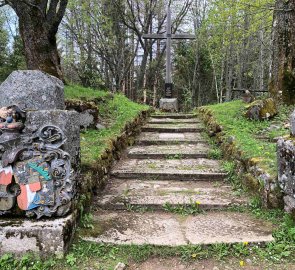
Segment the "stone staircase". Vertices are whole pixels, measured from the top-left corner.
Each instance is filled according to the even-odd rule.
[[[148,124],[144,126],[135,146],[129,148],[125,157],[114,166],[109,183],[106,187],[97,197],[93,205],[95,229],[82,234],[85,240],[101,243],[126,244],[146,244],[166,246],[176,246],[192,244],[239,243],[239,242],[262,243],[272,241],[273,224],[257,219],[247,213],[242,213],[233,210],[233,206],[242,206],[248,203],[247,198],[237,196],[225,179],[227,175],[222,169],[220,161],[209,159],[208,154],[210,147],[202,137],[203,126],[194,115],[188,114],[160,115],[153,115]]]

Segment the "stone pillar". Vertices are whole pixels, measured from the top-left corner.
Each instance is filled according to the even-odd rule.
[[[77,181],[80,177],[80,130],[78,113],[65,110],[64,93],[64,87],[62,81],[40,71],[17,71],[12,73],[0,87],[0,216],[7,216],[6,220],[0,217],[0,256],[4,253],[13,253],[19,255],[28,252],[32,252],[42,257],[57,255],[64,255],[67,251],[74,235],[77,217],[77,212],[74,208],[76,204]]]
[[[23,213],[30,217],[63,217],[72,211],[76,190],[76,182],[79,178],[80,162],[80,130],[78,113],[64,110],[65,106],[64,97],[64,87],[62,81],[40,71],[14,71],[0,87],[0,105],[2,109],[2,117],[0,114],[0,132],[4,134],[0,135],[0,159],[2,155],[0,166],[0,215],[6,214],[15,215]]]
[[[295,110],[291,116],[290,122],[291,130],[291,134],[289,138],[283,138],[279,139],[277,148],[278,162],[278,180],[284,196],[284,205],[285,211],[290,212],[295,218]]]

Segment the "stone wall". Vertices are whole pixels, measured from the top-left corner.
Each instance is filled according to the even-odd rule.
[[[277,176],[271,176],[260,164],[260,160],[257,158],[247,158],[249,159],[243,157],[241,149],[237,146],[233,137],[225,137],[223,131],[222,133],[223,128],[217,121],[214,117],[212,112],[208,108],[202,107],[198,111],[200,117],[204,122],[210,135],[215,137],[217,142],[220,146],[222,150],[224,155],[226,159],[234,160],[236,165],[236,172],[243,183],[246,186],[256,195],[260,196],[265,207],[274,208],[281,207],[283,203],[282,198],[282,194],[278,184]]]
[[[284,200],[284,208],[286,212],[291,213],[294,218],[295,216],[295,111],[291,114],[290,124],[290,128],[291,132],[289,137],[279,139],[277,146],[278,166],[278,180],[281,188],[283,192]]]
[[[79,193],[85,195],[79,200],[80,205],[84,208],[90,207],[89,206],[93,196],[96,192],[104,187],[108,180],[111,167],[112,167],[113,163],[120,159],[124,153],[127,146],[131,145],[135,142],[135,138],[140,132],[141,127],[146,121],[151,112],[152,111],[142,111],[134,120],[134,121],[126,124],[121,134],[111,141],[108,146],[101,155],[99,159],[94,162],[93,164],[89,165],[82,164],[82,182],[80,180]]]
[[[77,221],[76,198],[77,184],[80,180],[80,129],[76,112],[65,110],[63,84],[60,80],[40,71],[14,71],[0,87],[0,237],[0,255],[6,253],[12,253],[16,255],[21,255],[28,252],[32,252],[41,257],[53,255],[65,255],[73,238]]]

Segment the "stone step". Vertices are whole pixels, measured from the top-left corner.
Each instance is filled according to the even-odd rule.
[[[141,130],[144,132],[158,132],[167,133],[167,132],[172,133],[195,132],[201,132],[205,130],[203,125],[201,124],[185,124],[181,123],[175,124],[152,124],[150,123],[143,126]]]
[[[139,145],[165,145],[169,144],[170,145],[175,144],[173,145],[186,144],[198,144],[206,141],[201,135],[200,133],[170,133],[148,132],[142,132],[137,139],[136,142]]]
[[[178,215],[170,213],[152,212],[148,212],[142,213],[138,212],[118,211],[108,211],[101,210],[94,212],[93,225],[95,229],[91,230],[81,230],[79,235],[83,240],[101,243],[118,244],[131,245],[129,244],[142,245],[176,246],[191,245],[205,245],[227,243],[231,244],[238,243],[264,243],[273,241],[272,232],[275,226],[269,222],[254,218],[249,213],[225,212],[206,212],[206,214],[199,214],[194,216]]]
[[[98,195],[96,200],[95,205],[101,208],[111,210],[128,210],[128,208],[137,209],[164,210],[167,204],[172,207],[186,206],[204,210],[223,209],[232,206],[242,205],[248,203],[247,199],[234,195],[231,186],[223,182],[209,182],[205,181],[201,182],[160,181],[146,180],[133,180],[111,179],[104,190]]]
[[[173,180],[186,181],[190,180],[195,181],[200,181],[209,180],[211,181],[222,180],[226,177],[226,173],[222,171],[220,163],[218,160],[213,160],[200,158],[198,159],[169,159],[165,160],[149,159],[124,159],[118,162],[113,168],[110,174],[114,177],[126,179],[146,179],[148,178],[156,180]]]
[[[167,124],[171,124],[188,123],[188,124],[193,123],[202,123],[196,118],[188,118],[182,119],[164,118],[150,118],[148,122],[148,123],[155,124],[163,124],[163,125]]]
[[[37,220],[26,218],[15,218],[11,217],[7,218],[0,218],[0,257],[5,254],[13,254],[19,256],[30,253],[34,253],[34,255],[42,258],[51,257],[54,255],[63,257],[68,250],[74,236],[77,223],[77,214],[75,212],[65,217],[50,219],[45,219]],[[1,270],[8,269],[0,267]],[[15,270],[19,268],[11,268]]]
[[[171,113],[173,114],[152,114],[151,117],[160,119],[164,118],[179,119],[185,119],[196,118],[196,115],[192,114],[181,114],[179,113],[175,114]]]
[[[200,158],[207,158],[210,148],[209,144],[202,143],[197,144],[190,144],[168,145],[162,145],[140,146],[135,146],[131,147],[127,150],[127,154],[128,158],[143,159],[155,159],[164,158],[169,159]]]

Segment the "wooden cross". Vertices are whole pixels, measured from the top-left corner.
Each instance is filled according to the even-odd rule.
[[[173,85],[172,80],[172,73],[171,52],[171,47],[172,39],[195,39],[195,35],[181,34],[172,34],[171,13],[171,9],[169,6],[167,9],[167,19],[166,34],[144,34],[143,37],[145,39],[166,39],[166,69],[165,90],[165,98],[172,98]]]

